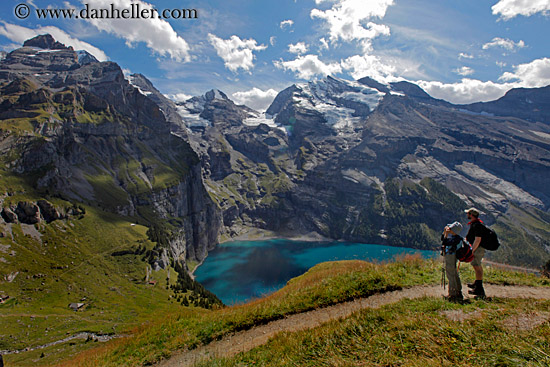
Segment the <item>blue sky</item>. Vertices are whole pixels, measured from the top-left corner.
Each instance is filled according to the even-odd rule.
[[[223,1],[219,0],[153,1],[105,0],[3,0],[0,6],[0,50],[9,51],[20,46],[24,40],[37,34],[50,33],[58,40],[77,49],[86,49],[99,59],[115,61],[128,73],[142,73],[150,79],[160,91],[177,99],[201,94],[214,88],[222,90],[236,101],[258,109],[265,109],[278,92],[294,83],[323,78],[328,74],[348,80],[369,76],[382,82],[407,80],[418,84],[433,96],[457,103],[466,103],[497,99],[512,87],[542,87],[550,84],[550,49],[547,37],[550,30],[550,0],[497,0],[485,1],[463,0],[265,0]],[[197,9],[198,18],[193,19],[39,19],[35,9],[83,9],[87,3],[89,9],[129,8],[132,3],[139,3],[141,8],[172,9]],[[26,19],[16,18],[16,8],[24,15],[26,5],[31,12]]]

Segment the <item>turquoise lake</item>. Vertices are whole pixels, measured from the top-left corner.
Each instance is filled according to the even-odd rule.
[[[252,299],[264,296],[281,288],[292,278],[303,274],[310,268],[319,263],[328,261],[356,259],[370,261],[378,261],[391,260],[397,255],[408,254],[420,254],[426,258],[439,256],[437,251],[425,251],[406,248],[343,242],[315,242],[293,241],[281,239],[272,239],[260,241],[239,241],[223,243],[210,253],[205,261],[195,272],[196,279],[219,298],[227,305],[246,302]]]

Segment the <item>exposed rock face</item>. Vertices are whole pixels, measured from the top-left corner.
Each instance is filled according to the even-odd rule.
[[[202,260],[217,242],[221,221],[216,205],[207,194],[202,182],[199,159],[188,142],[171,134],[171,126],[177,126],[177,119],[167,121],[157,102],[127,81],[118,65],[112,62],[99,62],[89,54],[75,51],[60,44],[48,36],[40,36],[25,43],[25,46],[8,54],[0,64],[0,119],[12,118],[23,128],[0,135],[0,151],[5,152],[16,152],[7,165],[13,173],[36,177],[34,184],[38,189],[61,195],[71,200],[84,201],[123,215],[133,216],[146,222],[153,220],[176,220],[184,231],[178,232],[179,240],[174,242],[172,255],[185,253],[189,259]],[[44,200],[32,205],[20,204],[15,212],[19,221],[26,223],[55,220],[61,214]],[[8,209],[1,216],[14,220]]]
[[[38,200],[37,204],[40,210],[41,215],[47,223],[63,218],[59,212],[55,207],[54,205],[49,202],[45,200]]]
[[[15,211],[18,218],[21,223],[30,224],[35,224],[40,222],[40,210],[38,206],[34,203],[23,202],[19,202]]]
[[[6,223],[15,223],[17,220],[17,214],[14,213],[11,209],[6,207],[7,208],[3,208],[1,214],[2,217]]]
[[[39,223],[42,221],[50,222],[67,217],[65,215],[61,214],[59,210],[51,203],[45,200],[40,200],[37,202],[31,202],[21,201],[15,206],[3,207],[1,213],[2,217],[6,223],[15,223],[34,224]]]
[[[134,74],[127,77],[127,78],[131,85],[138,89],[140,93],[154,101],[161,109],[167,121],[174,125],[184,127],[181,118],[178,113],[176,104],[167,98],[155,88],[151,82],[142,74]]]
[[[23,47],[36,47],[44,49],[56,50],[60,50],[69,49],[68,47],[61,43],[57,41],[49,34],[45,34],[43,35],[39,35],[35,37],[24,42]]]

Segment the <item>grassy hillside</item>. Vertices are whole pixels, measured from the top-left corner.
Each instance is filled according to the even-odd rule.
[[[133,333],[138,327],[159,315],[176,312],[182,308],[181,302],[204,305],[203,292],[192,284],[191,279],[183,278],[172,268],[154,270],[147,260],[149,255],[160,249],[161,243],[151,241],[151,234],[147,227],[133,223],[131,219],[104,212],[95,208],[80,206],[81,214],[47,224],[43,221],[36,225],[0,223],[0,296],[10,296],[6,303],[0,304],[0,351],[32,350],[18,354],[9,354],[4,357],[9,365],[22,366],[49,365],[83,350],[98,346],[92,339],[72,341],[42,349],[33,349],[84,332],[117,337]],[[50,199],[58,207],[71,206],[69,202]],[[82,303],[84,307],[75,312],[68,306],[72,303]],[[15,195],[5,200],[14,200]]]
[[[2,263],[0,270],[0,293],[11,296],[9,300],[0,306],[0,350],[18,350],[45,344],[84,331],[100,334],[124,334],[159,312],[173,311],[179,307],[170,297],[171,292],[166,289],[167,271],[152,271],[149,280],[158,282],[154,285],[146,284],[147,265],[138,254],[112,255],[118,251],[141,249],[152,249],[155,245],[146,235],[147,227],[133,224],[127,219],[86,207],[86,214],[79,218],[74,218],[35,225],[15,224],[0,226],[6,237],[0,238]],[[33,360],[44,353],[40,362],[49,363],[80,349],[67,344],[44,350],[4,357],[17,365],[33,365]],[[76,312],[68,307],[70,303],[84,303],[84,308]],[[176,281],[176,275],[172,274],[172,282]]]
[[[307,273],[288,282],[287,286],[270,296],[242,305],[210,311],[189,308],[172,314],[160,320],[156,320],[136,331],[131,337],[112,342],[99,349],[86,352],[62,365],[66,366],[136,366],[153,363],[169,356],[176,350],[184,348],[193,348],[203,343],[207,343],[233,331],[249,329],[254,326],[289,315],[385,291],[421,284],[437,284],[440,280],[441,264],[435,261],[429,261],[408,257],[395,262],[383,264],[374,264],[361,261],[345,261],[320,264],[310,269]],[[538,278],[534,276],[491,269],[487,269],[486,276],[489,282],[501,284],[516,284],[550,286],[550,280]],[[430,300],[413,303],[407,317],[423,312],[423,308],[434,308],[464,307],[449,304],[440,300]],[[463,280],[473,280],[473,275],[468,266],[463,271]],[[405,327],[401,333],[413,339],[415,334],[409,334],[410,329]],[[479,307],[493,307],[483,302],[479,302]],[[390,318],[391,310],[386,312],[386,317]],[[328,362],[318,365],[332,365]],[[466,306],[474,309],[476,305]],[[301,365],[297,362],[289,365]],[[269,360],[266,356],[266,366]]]
[[[475,301],[466,305],[459,305],[432,298],[406,300],[378,309],[367,309],[356,313],[344,320],[331,322],[312,330],[293,333],[281,333],[265,345],[230,359],[214,359],[198,364],[205,367],[257,366],[415,366],[550,366],[550,325],[547,320],[550,301],[537,301],[518,299],[494,299],[489,302]]]
[[[201,195],[201,185],[193,185],[190,168],[198,164],[198,158],[188,144],[170,134],[167,124],[156,107],[141,98],[132,105],[117,105],[117,109],[79,87],[57,91],[41,88],[24,79],[18,80],[0,85],[1,116],[0,121],[0,211],[4,214],[0,220],[0,297],[9,296],[8,302],[0,304],[0,352],[32,349],[23,353],[4,356],[10,365],[34,366],[51,364],[95,345],[90,341],[72,341],[43,349],[33,349],[84,332],[102,335],[125,336],[148,319],[183,308],[182,303],[208,306],[202,289],[189,278],[182,266],[164,254],[168,242],[152,238],[148,227],[173,220],[179,229],[188,217],[166,218],[154,211],[153,194],[169,196],[171,202],[181,201],[184,208],[188,196]],[[35,209],[41,200],[47,200],[49,209],[59,214],[54,220],[46,219],[45,210],[21,214],[22,208]],[[151,265],[162,256],[164,261],[161,269],[155,271]],[[73,303],[82,303],[83,307],[75,312],[68,306]],[[188,183],[183,193],[173,191],[182,183]]]

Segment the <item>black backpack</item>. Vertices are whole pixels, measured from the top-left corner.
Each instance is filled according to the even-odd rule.
[[[500,245],[498,238],[498,237],[495,231],[487,227],[483,224],[481,224],[485,229],[480,246],[487,250],[492,251],[494,251],[498,249]]]

